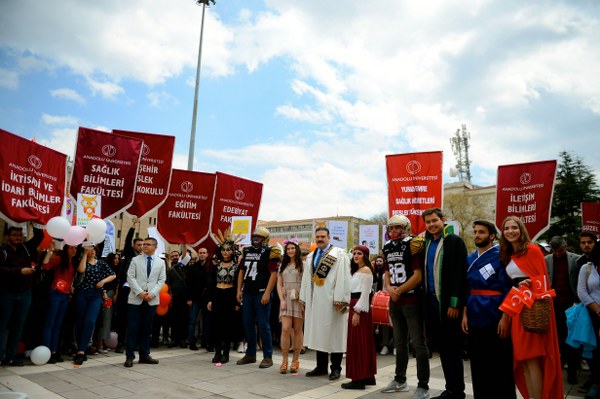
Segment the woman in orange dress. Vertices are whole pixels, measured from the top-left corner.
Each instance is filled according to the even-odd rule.
[[[551,318],[548,332],[544,334],[534,333],[525,331],[519,315],[511,318],[511,334],[513,346],[513,369],[516,384],[523,398],[548,399],[564,399],[564,392],[562,380],[562,372],[554,312],[550,311]],[[508,275],[516,285],[530,285],[531,277],[543,275],[549,280],[545,260],[537,245],[532,244],[528,233],[522,221],[517,216],[508,216],[502,224],[502,234],[500,238],[500,257]]]

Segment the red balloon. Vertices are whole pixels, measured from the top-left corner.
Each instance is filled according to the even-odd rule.
[[[18,343],[17,350],[17,355],[22,355],[25,351],[26,347],[24,342],[22,341]]]
[[[168,306],[164,305],[159,305],[158,307],[157,305],[156,313],[157,315],[162,316],[166,315],[168,311]]]
[[[169,288],[167,284],[165,282],[161,288],[160,293],[167,293]]]
[[[162,306],[168,306],[171,302],[172,298],[170,294],[166,292],[162,292],[159,294],[160,304]]]

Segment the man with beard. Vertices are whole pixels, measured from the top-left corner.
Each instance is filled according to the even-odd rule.
[[[477,249],[467,256],[467,268],[468,291],[462,319],[462,329],[468,335],[468,339],[474,399],[514,399],[516,396],[512,365],[512,347],[509,332],[509,317],[500,311],[499,307],[511,287],[511,283],[504,267],[500,264],[499,253],[499,246],[494,244],[497,234],[497,230],[493,224],[487,221],[478,220],[473,223],[474,241]]]
[[[330,231],[325,227],[318,227],[315,232],[315,241],[318,248],[307,256],[303,274],[299,300],[305,307],[305,330],[304,343],[307,347],[316,350],[317,363],[316,368],[306,373],[306,377],[314,377],[328,374],[329,353],[331,353],[331,372],[328,380],[336,380],[340,378],[342,357],[346,349],[348,317],[347,309],[350,302],[351,293],[350,288],[351,275],[350,270],[350,261],[344,250],[330,245]]]
[[[243,248],[243,256],[240,262],[240,272],[238,277],[237,294],[237,301],[242,304],[242,315],[247,344],[245,356],[236,362],[238,366],[256,362],[256,353],[257,341],[256,326],[257,324],[262,344],[263,358],[258,368],[267,368],[273,366],[272,355],[273,349],[271,332],[269,321],[272,293],[277,280],[277,271],[279,266],[281,253],[278,247],[268,246],[269,231],[262,227],[257,227],[251,235],[251,246]]]

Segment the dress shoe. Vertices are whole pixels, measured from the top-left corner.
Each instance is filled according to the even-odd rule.
[[[344,389],[358,389],[363,390],[365,389],[365,385],[364,380],[359,380],[361,381],[353,381],[346,383],[342,383],[341,386]]]
[[[366,385],[374,386],[376,385],[376,381],[375,377],[371,377],[373,378],[368,378],[363,380],[363,381],[365,384]]]
[[[250,356],[246,355],[240,359],[235,363],[238,365],[244,365],[254,363],[256,363],[256,356]]]
[[[198,351],[199,349],[197,345],[193,343],[189,345],[189,349],[193,351]]]
[[[306,373],[307,378],[308,377],[314,377],[328,375],[327,370],[325,370],[319,369],[318,367]]]
[[[341,375],[339,370],[333,370],[329,375],[329,377],[328,377],[330,381],[336,380],[340,378],[340,374]]]
[[[131,358],[127,358],[124,364],[124,367],[130,368],[133,367],[133,360],[135,359]]]
[[[158,364],[159,362],[158,360],[154,359],[149,355],[143,358],[140,358],[138,362],[140,363],[147,364]]]

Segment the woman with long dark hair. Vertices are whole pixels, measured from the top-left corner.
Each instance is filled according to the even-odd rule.
[[[288,354],[289,350],[291,333],[293,328],[293,356],[290,368],[290,372],[295,373],[299,370],[299,355],[303,345],[303,330],[304,310],[302,306],[298,301],[302,279],[303,266],[301,250],[297,242],[291,241],[284,241],[284,250],[283,259],[279,270],[277,282],[277,290],[280,302],[281,338],[280,343],[282,354],[282,363],[280,367],[280,373],[285,374],[288,370]]]
[[[77,345],[77,352],[74,358],[75,365],[81,365],[86,358],[85,353],[89,345],[89,341],[92,336],[100,309],[102,301],[102,290],[105,284],[115,279],[117,274],[102,260],[97,259],[96,254],[98,249],[95,245],[90,247],[84,247],[84,251],[76,272],[84,274],[82,281],[77,286],[74,299],[75,305],[76,321],[75,330]]]
[[[544,334],[529,332],[524,329],[520,316],[511,317],[511,335],[513,346],[513,371],[516,384],[523,398],[548,399],[562,399],[564,395],[562,379],[562,372],[554,311],[549,312],[551,318],[548,332]],[[545,276],[549,282],[547,267],[543,256],[537,245],[531,243],[529,235],[523,222],[517,216],[508,216],[502,224],[500,242],[500,261],[506,268],[506,272],[512,280],[514,285],[530,285],[532,276]]]
[[[229,362],[229,354],[231,345],[235,337],[235,332],[232,328],[232,321],[236,319],[236,313],[241,309],[236,297],[237,291],[235,284],[238,278],[239,254],[235,242],[227,232],[226,235],[218,234],[219,243],[215,255],[215,261],[209,272],[208,300],[207,308],[211,313],[211,326],[215,348],[215,354],[211,362],[224,364]]]
[[[110,339],[112,328],[113,310],[113,306],[116,302],[117,288],[119,283],[116,278],[112,281],[106,283],[102,289],[102,296],[103,302],[101,311],[98,320],[100,325],[97,336],[97,348],[98,352],[107,352],[105,341]],[[106,257],[106,264],[114,271],[117,276],[121,274],[121,259],[119,253],[109,253]]]
[[[68,306],[73,290],[73,282],[75,273],[77,248],[74,246],[66,245],[59,251],[55,255],[55,242],[53,241],[47,251],[42,263],[42,269],[47,270],[53,270],[54,276],[50,289],[49,304],[46,314],[42,335],[43,345],[49,348],[51,352],[51,357],[48,362],[52,364],[64,361],[59,352],[60,331]]]
[[[373,281],[373,271],[370,266],[369,257],[369,249],[365,246],[359,245],[354,248],[351,264],[351,271],[352,277],[350,282],[351,296],[349,307],[346,365],[346,377],[352,381],[341,385],[342,389],[365,389],[365,385],[374,385],[377,371],[372,319],[372,315],[370,307],[370,297]]]

